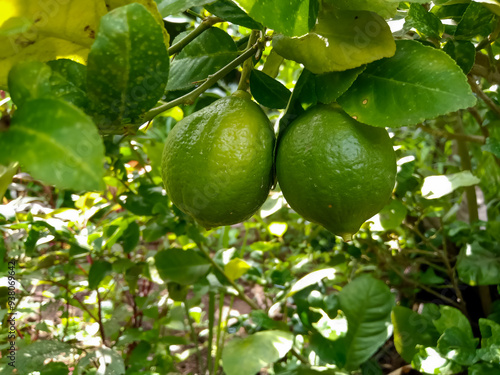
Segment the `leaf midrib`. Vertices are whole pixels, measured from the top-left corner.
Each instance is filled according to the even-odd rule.
[[[461,99],[462,95],[457,95],[452,92],[447,91],[443,91],[438,88],[434,88],[421,85],[417,83],[410,82],[404,81],[400,81],[386,77],[374,75],[375,74],[366,73],[362,73],[367,77],[369,77],[373,79],[376,79],[388,81],[398,85],[403,85],[401,84],[412,86],[418,88],[420,88],[424,90],[431,91],[442,94],[447,94]]]

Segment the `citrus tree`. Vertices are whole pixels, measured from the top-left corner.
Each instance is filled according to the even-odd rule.
[[[495,0],[373,0],[72,0],[0,0],[0,246],[0,374],[203,374],[252,375],[258,373],[298,375],[407,373],[492,375],[500,373],[500,106],[498,97],[500,50],[496,42],[500,32],[500,3]]]

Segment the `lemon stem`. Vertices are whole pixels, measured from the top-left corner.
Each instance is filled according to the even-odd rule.
[[[260,309],[258,305],[245,294],[241,289],[225,272],[212,258],[209,252],[201,242],[195,242],[207,259],[217,271],[219,271],[229,283],[238,293],[238,297],[248,304],[252,308],[256,310]]]
[[[238,87],[238,90],[247,91],[249,87],[250,74],[254,67],[253,59],[249,57],[243,64],[242,72]],[[260,31],[253,30],[248,41],[247,48],[251,48],[256,42]]]
[[[175,44],[171,46],[168,50],[170,56],[178,53],[188,44],[204,32],[210,28],[214,25],[224,21],[218,17],[206,17],[200,24],[199,26],[195,28],[192,32]]]
[[[232,70],[255,54],[259,50],[260,46],[259,41],[251,47],[247,49],[240,55],[220,70],[212,75],[210,75],[204,83],[189,93],[176,99],[154,108],[144,115],[143,120],[144,123],[149,121],[160,114],[169,109],[185,104],[192,104],[196,98],[212,86],[219,80],[229,74]]]

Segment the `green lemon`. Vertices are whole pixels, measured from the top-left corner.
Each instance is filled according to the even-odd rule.
[[[230,225],[246,220],[254,214],[266,200],[273,181],[273,156],[275,137],[269,120],[259,106],[251,100],[249,94],[238,90],[234,95],[220,99],[180,121],[168,135],[164,149],[162,163],[163,179],[167,193],[174,204],[183,212],[190,215],[207,229],[219,226]]]
[[[391,141],[386,130],[369,126],[356,121],[340,109],[330,105],[319,105],[311,108],[289,125],[278,147],[276,165],[278,182],[289,205],[307,220],[320,224],[335,234],[341,236],[346,240],[350,240],[364,222],[374,215],[388,203],[395,183],[396,169],[396,160]]]

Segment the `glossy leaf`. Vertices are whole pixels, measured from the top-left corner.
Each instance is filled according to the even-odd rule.
[[[496,363],[500,363],[500,324],[488,319],[480,318],[479,321],[479,326],[481,333],[481,348],[478,352],[482,359],[489,362]]]
[[[255,69],[251,71],[250,80],[250,87],[252,95],[258,103],[269,108],[278,109],[282,109],[286,107],[292,93],[283,84],[267,75],[267,74]]]
[[[9,166],[0,165],[0,198],[1,200],[4,196],[11,182],[19,167],[19,166],[17,162],[13,162],[8,165]],[[0,259],[2,259],[1,256]]]
[[[411,4],[409,12],[405,22],[405,27],[410,28],[415,28],[419,33],[429,37],[440,39],[444,31],[444,26],[441,21],[437,16],[432,13],[427,11],[422,5],[418,4]]]
[[[189,44],[175,57],[171,67],[170,78],[167,86],[167,90],[177,90],[194,88],[195,82],[205,79],[211,74],[222,68],[237,56],[238,50],[232,38],[225,32],[218,28],[210,28]]]
[[[442,50],[444,51],[453,58],[463,71],[466,75],[470,72],[475,62],[476,52],[474,44],[470,41],[450,40],[445,45]]]
[[[288,332],[275,330],[273,331],[266,331],[258,332],[243,339],[235,338],[225,345],[222,358],[224,372],[228,375],[253,375],[260,371],[260,369],[274,363],[287,354],[292,347],[293,341],[293,334]]]
[[[158,6],[158,10],[163,17],[166,17],[170,15],[174,15],[182,12],[192,7],[197,6],[202,6],[214,1],[212,0],[155,0]]]
[[[398,2],[394,1],[386,0],[327,0],[327,2],[332,4],[340,9],[349,10],[362,10],[376,12],[384,18],[389,18],[394,16],[397,12]]]
[[[500,249],[494,244],[481,244],[478,242],[473,242],[472,244],[468,244],[460,250],[457,262],[457,269],[460,280],[469,285],[491,285],[500,283]]]
[[[7,83],[7,76],[12,66],[18,62],[31,60],[46,61],[53,60],[57,58],[68,58],[82,62],[86,59],[90,47],[94,41],[95,36],[100,19],[107,11],[104,2],[99,0],[78,0],[54,2],[49,2],[26,0],[0,0],[0,26],[11,25],[18,25],[7,32],[0,33],[0,88],[5,88]]]
[[[32,174],[34,178],[39,179],[49,184],[53,184],[62,189],[87,190],[99,190],[102,186],[104,148],[95,126],[91,119],[81,111],[72,105],[57,99],[35,99],[28,102],[16,112],[8,132],[0,134],[0,149],[2,149],[2,160],[19,161],[22,167]]]
[[[438,339],[437,350],[442,356],[455,362],[463,366],[470,366],[475,362],[476,352],[476,348],[478,341],[477,339],[473,339],[457,327],[450,327],[444,331],[442,336]]]
[[[41,62],[36,61],[22,62],[14,66],[8,74],[9,88],[12,99],[17,106],[22,106],[27,100],[39,98],[59,98],[75,105],[83,109],[88,108],[88,100],[86,94],[86,66],[70,60],[56,60],[46,64]]]
[[[262,25],[254,20],[238,6],[231,0],[219,0],[205,6],[206,9],[213,14],[225,20],[234,24],[239,25],[246,27],[250,29],[262,29]]]
[[[463,171],[461,172],[444,176],[429,176],[425,178],[421,189],[423,197],[427,199],[437,199],[449,194],[461,187],[472,186],[480,183],[480,179],[476,177],[469,171]]]
[[[94,261],[90,268],[88,276],[89,288],[90,289],[94,290],[98,288],[100,283],[108,273],[112,270],[112,266],[110,262],[98,260]]]
[[[320,74],[328,72],[348,70],[387,57],[393,56],[395,52],[395,44],[389,26],[381,17],[372,12],[329,9],[325,9],[319,14],[317,24],[309,34],[296,38],[292,38],[277,34],[273,39],[273,46],[278,54],[286,58],[302,63],[307,69],[316,74]]]
[[[303,35],[309,32],[315,23],[319,8],[319,4],[318,0],[235,0],[253,19],[261,23],[266,27],[288,36],[298,36]]]
[[[414,356],[418,351],[417,345],[429,346],[432,347],[436,345],[439,335],[431,320],[424,316],[408,308],[401,306],[394,306],[392,313],[392,322],[394,326],[394,343],[397,351],[406,362],[411,363]]]
[[[467,78],[453,60],[444,52],[421,44],[415,41],[397,41],[397,51],[395,56],[372,63],[367,68],[358,78],[351,87],[338,101],[346,112],[361,122],[374,126],[385,127],[397,127],[417,124],[425,120],[475,105],[476,100],[467,82]]]
[[[187,285],[195,283],[198,279],[207,273],[211,266],[207,260],[201,257],[193,250],[168,249],[158,252],[155,256],[155,264],[161,278],[167,282],[172,281],[182,285]]]
[[[322,74],[315,76],[315,90],[318,101],[327,104],[331,103],[338,99],[341,95],[345,93],[354,82],[359,75],[365,70],[365,66],[360,67],[340,72],[333,72]]]
[[[345,338],[346,356],[346,362],[344,367],[347,369],[355,369],[373,355],[385,342],[392,334],[390,320],[390,316],[394,303],[394,297],[386,284],[369,276],[361,276],[352,281],[339,293],[340,307],[345,314],[348,322],[348,332]]]
[[[150,12],[144,6],[135,3],[115,9],[102,18],[96,40],[91,49],[88,61],[88,93],[98,125],[103,133],[119,133],[124,131],[120,124],[135,124],[141,115],[154,106],[163,95],[169,72],[169,59],[161,27]]]
[[[455,38],[469,39],[479,35],[485,37],[491,33],[495,27],[496,19],[495,15],[489,10],[477,2],[471,1],[457,26],[455,33]]]
[[[459,329],[470,338],[473,339],[473,334],[471,326],[468,319],[461,311],[456,308],[449,306],[441,305],[439,306],[440,318],[433,320],[433,323],[439,333],[442,334],[449,328],[455,327]]]

